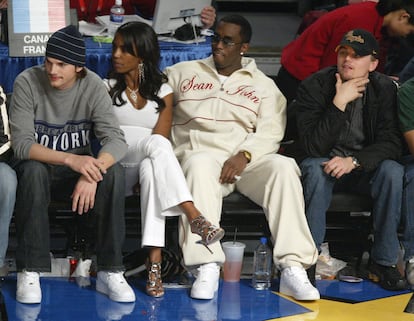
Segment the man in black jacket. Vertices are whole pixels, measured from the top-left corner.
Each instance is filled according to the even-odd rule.
[[[354,29],[345,34],[336,50],[338,54],[337,66],[329,67],[314,74],[304,81],[298,91],[298,95],[291,108],[295,114],[300,146],[304,152],[305,158],[300,163],[302,173],[307,219],[316,244],[319,248],[324,239],[326,223],[325,217],[334,190],[347,191],[370,195],[373,199],[374,242],[369,266],[370,278],[388,290],[400,290],[407,287],[407,283],[396,267],[399,249],[399,241],[397,233],[400,222],[406,214],[401,212],[404,167],[395,161],[401,156],[402,148],[401,135],[398,128],[396,99],[397,87],[390,78],[374,71],[378,64],[379,46],[372,34],[363,29]]]

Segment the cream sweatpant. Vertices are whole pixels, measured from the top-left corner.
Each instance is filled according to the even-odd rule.
[[[197,151],[188,151],[181,161],[181,165],[196,206],[212,224],[219,225],[222,207],[222,198],[236,189],[256,203],[263,207],[269,226],[273,240],[273,257],[275,265],[280,269],[290,266],[302,266],[306,268],[316,263],[318,253],[308,226],[305,214],[303,194],[300,178],[300,171],[294,159],[277,154],[266,155],[248,164],[241,175],[241,179],[234,184],[221,184],[218,179],[224,162],[229,156],[207,150]],[[184,216],[182,215],[179,234],[184,257],[184,263],[188,266],[194,266],[214,262],[221,264],[226,260],[219,241],[210,245],[211,253],[201,245],[196,243],[197,237],[191,233],[189,224]]]
[[[177,216],[183,214],[178,205],[183,202],[188,201],[192,201],[192,197],[190,193],[180,165],[177,160],[172,149],[170,141],[161,135],[152,135],[139,139],[135,139],[133,143],[129,142],[128,152],[125,157],[121,160],[121,164],[125,167],[127,196],[131,195],[133,186],[139,181],[140,185],[140,195],[142,230],[142,246],[150,246],[163,247],[165,244],[165,216]]]

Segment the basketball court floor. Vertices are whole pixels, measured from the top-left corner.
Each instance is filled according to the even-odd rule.
[[[409,291],[393,292],[384,290],[369,281],[358,283],[349,283],[333,280],[320,280],[317,285],[322,297],[320,301],[306,302],[299,302],[279,294],[277,278],[273,283],[271,290],[257,291],[250,286],[250,279],[243,279],[238,283],[220,282],[219,290],[213,300],[192,300],[189,295],[189,287],[176,284],[167,284],[165,297],[156,299],[148,296],[144,293],[145,281],[141,278],[133,278],[129,280],[136,292],[136,303],[118,303],[95,291],[95,279],[41,278],[43,298],[41,304],[20,304],[15,299],[16,277],[14,273],[0,281],[1,291],[3,297],[0,309],[1,313],[1,321],[57,321],[126,320],[173,321],[252,320],[303,321],[307,320],[328,321],[397,321],[414,320],[414,302],[413,293]]]

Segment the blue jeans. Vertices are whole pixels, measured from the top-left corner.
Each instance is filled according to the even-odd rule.
[[[10,166],[3,162],[0,162],[0,268],[4,265],[5,256],[8,248],[9,230],[10,221],[14,210],[16,196],[17,180],[16,173]]]
[[[64,166],[52,166],[36,161],[28,160],[19,162],[15,167],[18,179],[18,184],[15,215],[17,240],[16,263],[18,271],[25,269],[31,271],[46,272],[50,271],[50,258],[49,225],[48,208],[52,194],[56,198],[70,200],[71,194],[80,174]],[[95,205],[88,215],[92,215],[95,223],[96,249],[98,270],[119,271],[123,269],[122,256],[122,249],[125,233],[124,209],[125,203],[125,173],[123,167],[119,164],[114,164],[107,171],[102,182],[98,183],[95,199]]]
[[[414,157],[410,155],[403,158],[403,164],[405,165],[404,188],[403,194],[402,213],[402,242],[405,252],[404,259],[406,261],[413,257],[414,257]]]
[[[374,243],[371,252],[371,257],[376,263],[388,266],[396,264],[398,259],[399,248],[398,229],[402,216],[401,208],[403,193],[404,166],[392,160],[386,160],[380,163],[377,169],[371,172],[355,171],[343,176],[339,180],[324,173],[321,164],[329,158],[307,158],[300,164],[301,168],[307,219],[315,242],[318,248],[324,240],[326,225],[326,212],[329,207],[333,191],[350,191],[371,196],[373,200],[373,213]]]

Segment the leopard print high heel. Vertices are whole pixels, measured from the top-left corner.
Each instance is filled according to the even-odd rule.
[[[211,224],[203,215],[199,215],[199,216],[193,219],[190,223],[191,228],[191,232],[197,234],[201,236],[201,240],[197,242],[203,245],[213,254],[212,250],[207,246],[220,240],[224,237],[225,231],[221,228]]]
[[[148,279],[146,285],[146,292],[149,296],[154,297],[156,298],[161,297],[164,295],[164,290],[162,282],[161,273],[161,263],[159,262],[156,263],[154,262],[150,263],[149,263],[147,268],[148,274]]]

